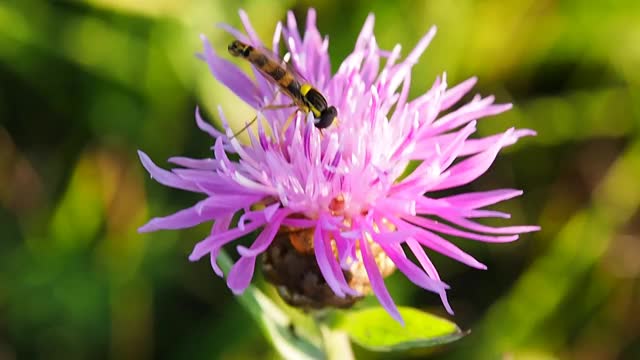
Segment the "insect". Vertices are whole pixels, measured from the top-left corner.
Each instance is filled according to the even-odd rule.
[[[292,107],[296,106],[305,113],[311,112],[314,117],[314,124],[316,128],[321,129],[327,128],[333,123],[337,116],[337,109],[333,106],[329,106],[325,98],[320,92],[307,82],[302,81],[301,77],[296,74],[268,53],[238,40],[235,40],[228,45],[228,50],[231,55],[237,57],[241,57],[247,60],[257,68],[268,79],[270,79],[278,85],[281,91],[291,98],[293,104],[275,105],[270,105],[265,107],[265,109],[274,109]],[[255,118],[235,135],[242,132],[256,120]]]

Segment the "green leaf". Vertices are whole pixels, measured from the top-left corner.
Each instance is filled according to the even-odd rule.
[[[408,307],[400,307],[399,310],[405,322],[404,326],[393,320],[382,307],[373,307],[360,310],[346,312],[334,318],[333,327],[346,332],[355,343],[371,351],[398,351],[435,346],[455,341],[465,336],[469,332],[462,332],[456,324],[445,319]]]

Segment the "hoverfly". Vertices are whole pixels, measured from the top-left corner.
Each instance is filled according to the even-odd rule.
[[[270,79],[278,85],[281,91],[287,95],[294,102],[290,104],[265,106],[265,109],[272,109],[292,107],[296,107],[305,113],[311,112],[314,117],[314,124],[316,128],[321,129],[327,128],[333,123],[337,116],[337,109],[333,106],[329,106],[324,96],[310,84],[301,80],[302,79],[276,59],[275,59],[266,52],[244,43],[238,40],[234,40],[228,47],[229,52],[232,56],[241,57],[247,60],[252,64],[268,79]],[[256,117],[237,133],[234,136],[243,131],[255,121]]]

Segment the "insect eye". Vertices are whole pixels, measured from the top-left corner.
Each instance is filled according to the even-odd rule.
[[[236,40],[229,44],[228,49],[229,53],[234,56],[240,56],[243,52],[243,47],[241,43],[238,41]]]
[[[337,116],[337,111],[335,107],[334,106],[330,106],[330,107],[321,112],[320,116],[315,123],[315,127],[319,129],[323,129],[329,127],[333,122]]]

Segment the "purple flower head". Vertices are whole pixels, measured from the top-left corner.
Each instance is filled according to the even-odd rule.
[[[478,119],[503,112],[511,108],[511,104],[494,104],[494,97],[476,96],[468,103],[452,109],[476,82],[475,77],[449,88],[444,73],[426,93],[412,100],[408,99],[412,68],[435,35],[434,27],[422,38],[406,58],[401,59],[399,44],[389,52],[378,48],[373,32],[374,16],[367,18],[353,50],[342,63],[335,74],[331,73],[327,37],[322,37],[315,25],[316,12],[309,10],[304,35],[300,35],[294,16],[290,11],[285,25],[278,22],[271,46],[276,57],[282,39],[290,55],[290,63],[304,79],[318,89],[338,111],[338,120],[322,132],[314,127],[312,114],[296,111],[290,126],[285,126],[296,108],[269,109],[264,106],[290,103],[291,99],[277,90],[277,86],[254,69],[254,81],[233,63],[218,55],[203,36],[204,51],[202,55],[214,76],[259,113],[258,131],[249,130],[250,144],[243,144],[233,137],[221,108],[219,114],[225,127],[223,134],[205,122],[196,110],[197,125],[215,139],[211,159],[175,157],[168,160],[181,167],[169,171],[159,168],[141,151],[142,164],[158,182],[171,187],[205,194],[206,198],[191,207],[165,217],[155,218],[141,228],[141,232],[192,227],[204,222],[214,222],[210,235],[195,245],[189,259],[195,261],[209,255],[214,273],[224,276],[215,260],[223,246],[257,230],[259,234],[250,247],[236,246],[240,257],[227,276],[227,285],[236,294],[243,292],[252,280],[257,257],[267,250],[281,228],[307,229],[313,233],[313,251],[324,280],[337,297],[357,296],[358,292],[348,285],[342,272],[357,263],[365,270],[371,288],[383,306],[398,322],[402,319],[386,288],[373,250],[381,252],[415,284],[440,296],[447,311],[452,312],[446,297],[447,285],[443,282],[425,250],[438,252],[474,268],[485,269],[484,265],[443,237],[447,235],[487,242],[507,242],[517,240],[518,234],[539,230],[536,226],[489,227],[474,220],[489,217],[509,218],[508,214],[482,208],[523,194],[520,190],[504,189],[439,197],[429,196],[436,191],[454,188],[471,183],[488,169],[501,149],[534,132],[513,129],[485,138],[472,138]],[[221,26],[234,37],[259,49],[266,49],[257,37],[245,13],[240,11],[246,34],[225,25]],[[402,176],[412,160],[420,164],[408,176]],[[227,153],[235,153],[239,161],[230,160]],[[240,215],[236,226],[232,226],[233,215]],[[406,252],[411,252],[418,262],[411,261]]]

